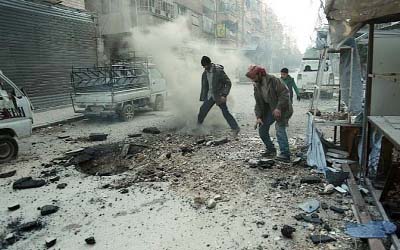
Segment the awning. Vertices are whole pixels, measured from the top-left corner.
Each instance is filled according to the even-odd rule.
[[[381,23],[396,21],[400,21],[400,0],[326,0],[325,12],[330,25],[330,29],[331,41],[334,46],[340,45],[345,39],[352,36],[368,22]]]

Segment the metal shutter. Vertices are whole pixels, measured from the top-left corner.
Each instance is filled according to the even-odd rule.
[[[90,14],[72,9],[39,4],[21,0],[0,0],[0,70],[20,87],[26,90],[36,109],[43,109],[70,104],[70,74],[72,66],[81,67],[89,67],[97,63],[96,52],[95,24]]]

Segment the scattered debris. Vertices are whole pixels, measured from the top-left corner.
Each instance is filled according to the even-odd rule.
[[[275,225],[271,228],[274,230],[278,230],[278,225]]]
[[[262,159],[250,159],[248,162],[248,163],[251,168],[254,168],[258,167],[264,169],[270,169],[274,166],[275,162],[273,159],[268,159],[264,158]]]
[[[88,237],[90,238],[86,238],[85,241],[88,245],[94,245],[96,242],[94,237]]]
[[[286,225],[285,224],[281,230],[281,234],[285,237],[290,239],[292,238],[292,234],[296,231],[296,229],[290,226]]]
[[[337,240],[327,235],[311,235],[310,238],[313,243],[317,245],[318,244],[323,243],[327,243],[336,241]]]
[[[335,186],[331,184],[329,184],[325,186],[324,190],[324,194],[332,194],[334,192],[335,188]]]
[[[314,176],[307,176],[309,177],[305,177],[300,180],[300,183],[302,184],[306,183],[304,184],[318,184],[322,182],[321,178]]]
[[[321,202],[321,207],[323,210],[327,210],[329,207],[327,203],[323,202]]]
[[[8,206],[8,210],[11,211],[15,211],[19,209],[20,208],[20,204],[13,204],[15,205]]]
[[[68,135],[61,135],[56,137],[59,139],[65,140],[64,139],[70,138],[70,136]]]
[[[184,145],[185,146],[181,146],[180,149],[181,153],[182,151],[182,155],[185,155],[193,152],[194,150],[192,147]]]
[[[262,237],[266,239],[267,238],[269,238],[269,235],[267,234],[262,234]]]
[[[149,128],[144,128],[143,131],[143,133],[150,134],[159,134],[162,132],[156,127],[147,127]]]
[[[320,202],[318,200],[312,199],[313,200],[309,200],[303,203],[299,204],[299,207],[304,211],[308,213],[312,213],[316,211],[320,206]]]
[[[0,178],[8,178],[14,176],[16,174],[16,170],[12,170],[14,171],[11,171],[3,173],[0,174]]]
[[[102,133],[91,133],[89,136],[89,140],[92,141],[103,141],[107,140],[108,134]]]
[[[62,183],[57,185],[57,189],[64,189],[67,185],[67,183]]]
[[[32,177],[24,177],[18,180],[13,183],[13,189],[23,189],[36,188],[44,186],[46,184],[45,180],[40,180],[42,179],[36,180],[32,179]]]
[[[45,244],[47,248],[53,247],[56,243],[57,239],[55,238],[49,238],[45,240]]]
[[[341,187],[335,187],[335,190],[342,194],[346,194],[348,192],[346,190]]]
[[[49,215],[55,213],[59,210],[59,207],[58,206],[50,205],[46,205],[44,206],[40,209],[42,217],[43,216]]]
[[[347,172],[333,172],[328,170],[327,172],[326,170],[326,176],[328,183],[329,183],[335,186],[340,186],[348,179],[349,175],[349,173]]]

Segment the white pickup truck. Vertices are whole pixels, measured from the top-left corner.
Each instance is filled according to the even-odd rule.
[[[16,138],[20,138],[29,137],[32,133],[32,125],[33,121],[32,114],[32,106],[30,101],[22,89],[21,90],[9,79],[0,71],[0,163],[4,163],[9,161],[12,159],[17,157],[18,153],[18,144]]]
[[[167,87],[166,82],[162,75],[154,65],[146,62],[137,62],[133,64],[117,64],[107,67],[81,68],[74,68],[71,74],[71,81],[73,89],[71,95],[74,109],[76,113],[82,113],[86,116],[107,116],[118,115],[124,122],[134,118],[135,112],[138,108],[150,107],[154,110],[163,110],[167,93]]]

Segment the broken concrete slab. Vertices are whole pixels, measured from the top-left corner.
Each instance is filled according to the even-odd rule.
[[[18,226],[18,231],[26,232],[39,229],[43,226],[42,225],[39,221],[32,221],[30,222],[24,223]]]
[[[13,183],[13,189],[23,189],[36,188],[44,186],[46,183],[46,181],[41,179],[38,179],[36,180],[31,177],[24,177],[20,179],[19,179]]]
[[[41,206],[40,212],[41,210],[41,215],[44,216],[49,215],[55,213],[59,210],[59,207],[58,206],[50,205],[46,205],[42,207]]]
[[[320,218],[316,217],[317,218],[310,216],[309,216],[305,214],[298,214],[294,216],[295,219],[299,221],[303,221],[314,224],[322,224],[323,222]]]
[[[45,240],[45,244],[47,248],[53,247],[56,243],[57,239],[55,238],[49,238]]]
[[[8,206],[8,210],[11,211],[15,211],[19,209],[20,208],[20,204],[14,204],[10,206]]]
[[[53,183],[59,181],[60,180],[60,176],[55,176],[57,177],[50,178],[49,181]]]
[[[147,127],[149,128],[144,128],[142,132],[148,134],[159,134],[162,132],[156,127]]]
[[[308,177],[303,177],[300,181],[301,184],[318,184],[322,182],[321,178],[316,176],[306,176]]]
[[[296,229],[288,225],[284,225],[281,230],[281,234],[286,238],[292,239],[290,238],[292,238],[292,234],[296,231]]]
[[[323,243],[327,243],[336,241],[337,240],[327,235],[311,235],[310,238],[313,243],[317,245],[318,244]]]
[[[14,171],[4,172],[6,173],[0,173],[0,178],[8,178],[14,176],[16,174],[16,170],[12,170]]]
[[[108,134],[102,133],[91,133],[89,136],[89,140],[92,141],[103,141],[107,140]]]
[[[97,242],[96,241],[94,237],[89,237],[85,239],[85,242],[89,245],[93,245]]]
[[[86,149],[82,148],[77,148],[79,149],[72,150],[65,153],[67,155],[75,155],[84,151]]]

